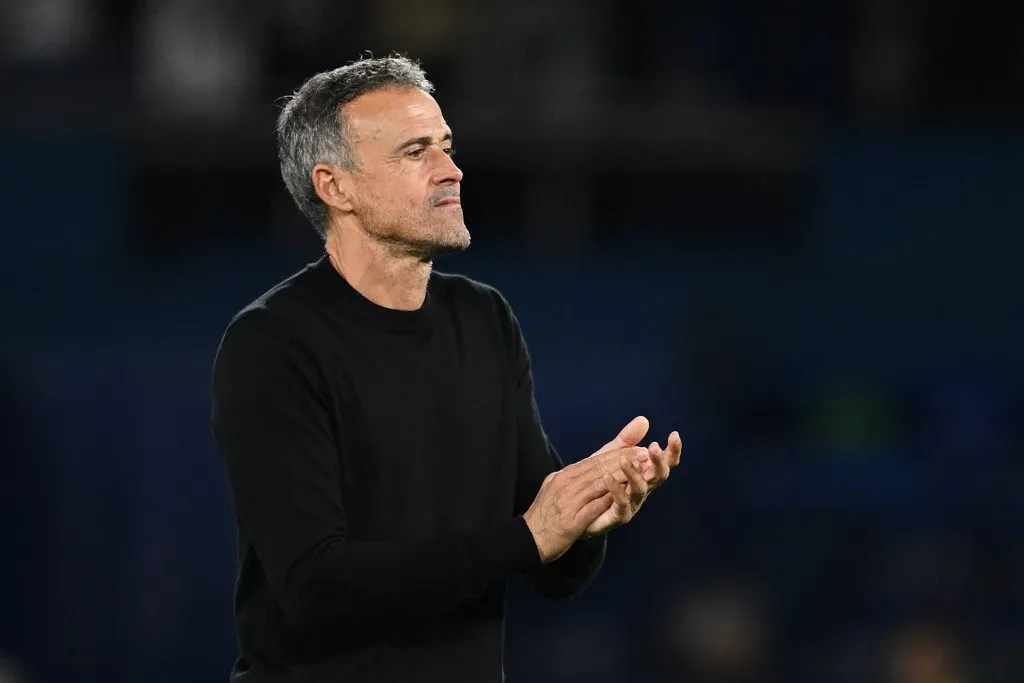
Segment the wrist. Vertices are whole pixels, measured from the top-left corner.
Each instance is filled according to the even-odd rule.
[[[521,516],[532,537],[532,539],[542,563],[547,563],[550,554],[546,550],[548,545],[540,529],[535,527],[529,515],[529,512]]]

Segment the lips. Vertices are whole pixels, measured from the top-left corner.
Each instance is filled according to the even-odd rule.
[[[452,197],[448,197],[436,202],[434,206],[442,206],[457,205],[461,205],[461,199],[457,196]]]

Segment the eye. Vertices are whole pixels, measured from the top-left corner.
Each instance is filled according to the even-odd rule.
[[[442,150],[450,157],[454,157],[456,153],[454,146]]]
[[[422,157],[425,151],[423,147],[409,151],[407,156],[414,159],[418,159]]]

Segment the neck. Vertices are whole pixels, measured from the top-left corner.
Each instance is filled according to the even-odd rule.
[[[431,263],[401,247],[375,238],[357,226],[334,225],[329,231],[325,247],[333,267],[360,294],[377,305],[395,310],[417,310],[424,304],[431,267]]]

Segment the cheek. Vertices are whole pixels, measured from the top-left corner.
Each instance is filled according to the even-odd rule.
[[[418,206],[423,204],[428,196],[428,183],[420,173],[408,172],[395,172],[382,175],[377,178],[374,187],[378,199],[383,199],[391,203],[398,205]]]
[[[366,178],[360,192],[360,205],[365,216],[373,216],[375,220],[385,223],[401,223],[407,225],[407,229],[422,222],[424,213],[430,211],[429,174],[409,171],[401,172],[395,171],[376,174]]]
[[[403,185],[401,196],[401,204],[406,211],[421,214],[426,211],[431,211],[430,198],[430,194],[426,183],[409,181]]]

